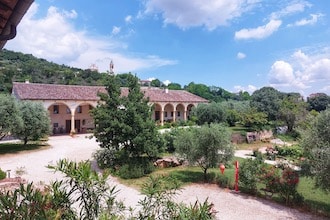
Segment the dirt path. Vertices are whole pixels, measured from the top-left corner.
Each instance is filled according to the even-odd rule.
[[[175,199],[179,202],[193,203],[197,200],[203,202],[206,198],[214,204],[214,208],[217,212],[217,219],[228,219],[232,220],[239,219],[265,219],[269,220],[286,219],[323,219],[321,218],[282,206],[262,200],[235,193],[221,189],[215,185],[199,184],[194,184],[184,188]],[[67,136],[50,137],[48,142],[51,147],[38,151],[28,152],[24,152],[17,154],[12,154],[0,155],[0,166],[3,171],[11,170],[11,176],[16,177],[15,171],[21,167],[27,172],[21,176],[29,182],[39,183],[41,182],[46,184],[53,180],[62,178],[61,174],[55,174],[45,167],[49,164],[55,164],[60,158],[66,158],[77,161],[86,160],[91,160],[93,152],[99,148],[95,140],[86,138],[85,135],[79,135],[74,138]],[[119,191],[117,195],[117,199],[121,200],[128,206],[137,207],[138,201],[144,197],[135,189],[131,188],[119,183],[116,179],[110,177],[109,183],[116,186]]]

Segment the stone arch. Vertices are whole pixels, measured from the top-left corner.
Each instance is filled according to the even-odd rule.
[[[71,128],[66,122],[71,120],[71,111],[69,105],[65,102],[53,102],[51,103],[47,103],[47,105],[46,106],[49,114],[52,131],[53,134],[60,134],[69,133]]]
[[[185,117],[185,112],[186,110],[184,105],[180,103],[180,104],[177,105],[175,110],[176,114],[175,119],[176,117],[176,121],[185,120],[186,120]]]
[[[190,115],[193,108],[196,107],[194,104],[190,104],[188,105],[187,106],[187,111],[186,109],[187,113],[187,119],[190,119]]]
[[[165,106],[164,104],[164,121],[167,122],[172,122],[174,118],[175,118],[174,113],[175,108],[174,108],[173,104],[169,103],[168,102]]]
[[[158,103],[154,103],[153,105],[153,109],[152,118],[157,122],[161,122],[162,120],[162,110],[163,112],[162,106]]]
[[[80,133],[85,133],[93,129],[94,129],[94,120],[91,114],[90,113],[91,110],[96,107],[97,103],[96,105],[94,102],[88,102],[84,101],[86,102],[80,102],[75,105],[74,112],[74,126],[75,132]]]

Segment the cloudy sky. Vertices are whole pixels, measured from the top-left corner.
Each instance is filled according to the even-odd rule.
[[[242,90],[251,92],[264,86],[271,86],[283,92],[300,92],[304,97],[314,92],[324,92],[330,95],[330,0],[324,0],[126,0],[99,0],[95,1],[79,0],[36,0],[19,25],[17,37],[6,44],[5,48],[12,50],[30,54],[58,63],[86,69],[95,64],[101,72],[109,71],[109,62],[113,60],[115,73],[133,73],[142,79],[157,78],[162,81],[169,81],[186,85],[192,82],[221,87],[233,93]]]

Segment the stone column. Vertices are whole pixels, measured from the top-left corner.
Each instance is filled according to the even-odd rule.
[[[187,112],[188,111],[184,110],[184,113],[183,118],[185,122],[187,119]]]
[[[160,114],[161,112],[160,118],[160,122],[163,127],[164,123],[164,112],[162,109],[161,111]]]
[[[174,109],[173,114],[173,122],[177,121],[176,120],[176,111]]]
[[[71,109],[71,131],[69,132],[74,133],[75,133],[75,109]]]

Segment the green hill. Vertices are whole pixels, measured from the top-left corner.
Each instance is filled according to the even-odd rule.
[[[94,71],[88,70],[84,70],[77,68],[73,68],[65,65],[61,65],[42,59],[37,58],[30,54],[24,54],[19,52],[15,52],[4,49],[0,53],[0,92],[4,92],[7,93],[11,92],[12,82],[24,82],[27,80],[34,83],[64,84],[79,85],[102,85],[107,74],[108,73],[99,73]]]

